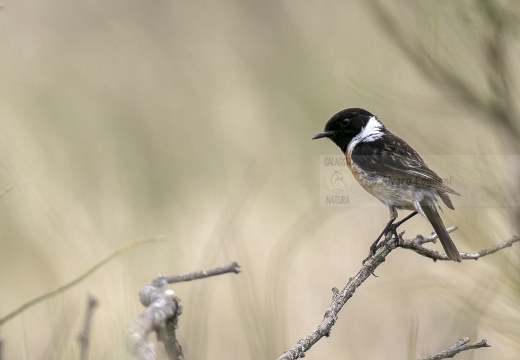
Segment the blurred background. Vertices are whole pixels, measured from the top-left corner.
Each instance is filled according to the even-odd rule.
[[[0,200],[0,317],[39,295],[71,280],[126,242],[140,237],[164,236],[164,241],[130,249],[74,288],[24,312],[1,327],[5,359],[77,359],[77,341],[89,292],[100,301],[94,314],[90,352],[93,359],[132,359],[125,347],[125,330],[142,309],[136,293],[159,273],[170,275],[238,262],[243,272],[173,286],[184,307],[177,334],[187,359],[275,359],[316,327],[331,301],[331,287],[341,288],[359,269],[369,247],[388,220],[388,210],[354,183],[349,189],[349,205],[321,206],[321,157],[340,153],[330,141],[310,141],[334,113],[347,107],[363,107],[377,115],[391,131],[408,141],[463,196],[451,198],[457,210],[442,213],[446,226],[459,226],[452,238],[462,252],[496,245],[519,232],[519,157],[520,5],[517,1],[336,1],[309,3],[294,0],[258,2],[230,1],[18,1],[0,2],[0,190],[13,186]],[[330,337],[321,341],[307,353],[307,359],[412,359],[437,353],[465,335],[476,341],[486,338],[493,347],[460,354],[459,359],[517,359],[520,352],[520,247],[514,246],[475,262],[435,263],[406,250],[396,250],[344,307]],[[432,232],[427,220],[415,218],[402,228],[408,237]],[[440,244],[428,245],[440,251]]]

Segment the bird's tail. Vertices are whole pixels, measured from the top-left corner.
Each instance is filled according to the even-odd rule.
[[[459,252],[446,229],[445,229],[444,225],[435,205],[430,205],[426,199],[425,199],[419,203],[423,213],[432,225],[449,259],[457,262],[461,262],[461,257]]]

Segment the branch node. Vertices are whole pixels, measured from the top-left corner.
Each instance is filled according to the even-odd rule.
[[[438,253],[422,246],[425,242],[433,242],[437,237],[435,235],[427,238],[420,236],[410,240],[404,239],[399,239],[398,244],[390,238],[387,238],[381,243],[376,252],[365,259],[361,268],[355,276],[350,278],[344,288],[340,292],[336,287],[332,288],[333,295],[331,303],[322,320],[315,330],[304,338],[298,341],[296,345],[291,349],[286,351],[278,360],[293,360],[303,357],[308,350],[317,342],[322,338],[330,336],[331,330],[337,320],[337,315],[342,308],[353,295],[357,288],[383,263],[390,252],[394,250],[397,246],[412,250],[421,255],[431,259],[435,262],[438,260],[449,260],[446,255]],[[520,237],[514,235],[512,238],[493,247],[485,249],[472,253],[461,253],[462,259],[474,259],[491,254],[520,241]],[[468,344],[457,347],[457,353],[462,351],[484,347],[490,347],[483,339],[480,343],[474,344]],[[448,233],[456,230],[456,227],[447,228]],[[432,360],[441,359],[431,357],[427,360]]]
[[[335,287],[334,287],[330,290],[332,290],[333,294],[332,298],[335,299],[339,294],[339,290]]]

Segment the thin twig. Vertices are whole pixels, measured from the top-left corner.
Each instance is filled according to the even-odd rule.
[[[460,339],[451,347],[427,358],[419,359],[420,360],[439,360],[449,358],[453,358],[457,354],[461,352],[473,349],[477,349],[485,347],[491,347],[484,338],[479,343],[469,344],[470,339],[466,337]]]
[[[400,238],[399,243],[399,247],[410,249],[421,255],[429,258],[435,261],[440,260],[447,261],[451,260],[444,254],[441,254],[435,251],[429,249],[422,246],[423,243],[433,240],[437,236],[429,238],[416,238],[411,240],[407,240]],[[515,235],[510,239],[503,242],[495,246],[482,249],[478,251],[467,253],[462,252],[461,256],[463,260],[477,260],[484,256],[492,254],[507,247],[511,247],[516,242],[520,241],[520,237]]]
[[[437,260],[448,260],[447,256],[423,247],[424,243],[434,241],[437,237],[436,235],[426,238],[422,236],[418,236],[411,240],[405,240],[400,237],[397,243],[389,233],[380,245],[375,254],[368,257],[362,267],[354,277],[349,279],[342,291],[332,288],[333,294],[332,300],[322,320],[315,330],[304,338],[298,341],[294,347],[286,351],[278,360],[292,360],[304,357],[306,352],[317,342],[322,338],[330,335],[331,330],[338,318],[338,314],[347,301],[351,298],[356,290],[375,270],[380,265],[385,261],[387,255],[392,251],[398,247],[408,248],[424,256]],[[483,256],[488,255],[510,246],[514,243],[520,240],[519,236],[514,237],[496,246],[471,253],[461,253],[462,259],[477,259]],[[453,231],[457,228],[449,228],[448,231]]]
[[[75,279],[63,285],[52,291],[46,293],[29,301],[0,319],[0,326],[11,319],[20,314],[27,309],[41,302],[57,295],[80,283],[98,269],[113,259],[134,247],[149,242],[160,241],[161,237],[149,237],[145,238],[139,238],[128,242],[111,254],[93,266]]]
[[[177,275],[174,275],[169,277],[165,277],[166,282],[169,284],[180,282],[190,281],[228,273],[233,273],[237,274],[241,271],[240,267],[235,261],[224,266],[215,268],[210,270],[206,270]]]
[[[97,299],[90,294],[88,294],[87,300],[87,304],[83,326],[82,330],[78,336],[78,341],[80,344],[80,360],[88,360],[88,354],[90,339],[90,333],[93,311],[97,307],[98,303]]]

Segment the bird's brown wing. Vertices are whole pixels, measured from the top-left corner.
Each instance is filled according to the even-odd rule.
[[[439,196],[448,207],[454,208],[446,193],[461,195],[444,184],[442,179],[435,172],[430,169],[416,151],[412,148],[403,140],[392,134],[386,134],[376,141],[368,142],[360,142],[354,148],[351,155],[354,162],[364,171],[387,177],[389,181],[411,184],[421,187],[433,188],[438,190]]]

